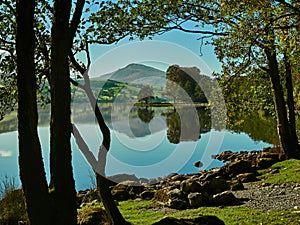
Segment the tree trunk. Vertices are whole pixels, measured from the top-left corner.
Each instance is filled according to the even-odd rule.
[[[54,12],[53,25],[51,33],[52,40],[51,47],[51,72],[50,76],[51,94],[51,112],[50,135],[50,163],[52,196],[56,205],[56,225],[75,225],[77,222],[76,197],[75,183],[73,176],[70,137],[71,133],[70,114],[70,102],[71,102],[69,78],[69,68],[68,55],[71,45],[69,35],[69,21],[71,5],[71,0],[56,0],[54,3]]]
[[[50,201],[42,157],[40,144],[37,131],[38,120],[36,96],[36,83],[34,59],[34,33],[33,24],[35,1],[33,0],[19,0],[16,5],[17,15],[17,34],[16,39],[17,65],[18,105],[18,120],[19,142],[19,157],[20,175],[22,186],[25,196],[28,215],[31,225],[51,225],[51,210]]]
[[[98,162],[96,174],[97,186],[101,199],[108,215],[110,219],[112,225],[124,225],[129,224],[123,217],[116,205],[113,199],[111,192],[109,188],[109,182],[105,175],[105,170],[107,154],[110,148],[111,137],[110,136],[110,131],[105,122],[102,115],[100,110],[97,104],[97,101],[92,92],[90,88],[90,82],[86,75],[83,75],[87,77],[85,77],[85,85],[84,89],[89,99],[89,101],[94,112],[99,126],[103,136],[103,140],[98,153]]]
[[[269,74],[273,88],[275,107],[277,118],[278,128],[278,132],[282,148],[284,152],[288,158],[293,158],[297,157],[297,150],[292,147],[295,146],[294,140],[295,141],[292,137],[290,133],[290,128],[287,113],[286,103],[284,99],[284,94],[282,86],[280,81],[280,77],[278,63],[276,56],[276,50],[268,47],[265,51],[267,57],[269,70]]]
[[[292,140],[293,140],[291,144],[292,149],[296,149],[295,150],[300,157],[299,148],[298,139],[296,131],[295,109],[295,105],[293,91],[292,72],[290,61],[287,55],[287,53],[284,54],[285,75],[285,82],[287,93],[287,99],[288,113],[288,117],[289,123],[290,133]]]

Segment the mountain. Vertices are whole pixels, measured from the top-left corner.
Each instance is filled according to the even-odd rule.
[[[103,80],[109,80],[107,79],[114,80],[120,82],[126,83],[143,84],[148,84],[152,86],[155,85],[161,86],[165,86],[166,78],[166,74],[165,72],[152,67],[140,64],[129,64],[129,65],[114,72],[100,76],[100,77],[97,78]]]

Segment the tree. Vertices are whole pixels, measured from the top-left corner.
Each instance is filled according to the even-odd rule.
[[[72,169],[71,150],[70,135],[71,137],[71,122],[70,115],[71,111],[70,106],[71,101],[69,62],[68,56],[71,48],[71,44],[69,24],[69,19],[71,11],[71,0],[56,0],[54,3],[54,8],[53,23],[51,33],[52,42],[51,43],[51,70],[50,74],[51,98],[51,112],[50,135],[50,161],[51,179],[50,188],[52,188],[51,196],[56,204],[57,215],[56,216],[56,224],[77,224],[76,192]]]
[[[225,73],[229,74],[238,73],[238,69],[244,73],[245,69],[252,70],[258,67],[265,71],[268,75],[272,85],[276,113],[278,125],[278,132],[280,139],[281,145],[288,158],[300,158],[298,139],[296,133],[293,91],[291,68],[288,62],[298,50],[295,45],[287,51],[292,55],[287,60],[286,46],[290,40],[284,34],[288,29],[291,39],[295,39],[295,33],[299,27],[297,20],[298,15],[287,11],[279,5],[270,1],[265,2],[256,2],[254,4],[244,1],[242,7],[232,2],[223,5],[221,14],[226,15],[233,15],[234,20],[223,25],[219,25],[218,29],[222,29],[228,32],[228,36],[215,39],[214,43],[216,46],[216,52],[223,63]],[[285,60],[284,73],[280,74],[280,58],[283,53]],[[286,84],[285,88],[287,95],[284,94],[284,87],[282,81],[284,79]],[[243,17],[239,16],[243,12]]]
[[[132,38],[136,37],[143,38],[157,34],[161,34],[174,29],[204,35],[200,39],[210,38],[214,35],[212,43],[214,44],[216,53],[223,65],[223,74],[230,76],[244,75],[251,70],[259,68],[267,72],[272,86],[278,125],[278,134],[280,138],[282,148],[288,158],[300,158],[300,152],[294,122],[294,113],[291,76],[291,64],[296,63],[295,58],[299,53],[299,45],[295,44],[299,33],[299,3],[295,1],[243,1],[196,0],[185,2],[176,0],[172,1],[159,0],[154,2],[142,1],[122,2],[103,4],[102,8],[106,10],[104,14],[95,15],[94,21],[98,24],[106,20],[103,24],[110,23],[112,32],[119,28],[129,31]],[[285,55],[285,73],[281,74],[279,60]],[[124,24],[121,18],[131,18]],[[282,78],[286,84],[285,89],[282,83]],[[115,15],[108,19],[111,14]],[[286,97],[283,90],[287,92]]]
[[[33,24],[35,1],[19,0],[16,5],[17,19],[17,34],[16,38],[17,62],[17,67],[18,101],[18,119],[19,141],[19,153],[20,175],[26,200],[28,215],[30,221],[32,225],[47,224],[52,224],[51,217],[52,212],[48,193],[48,189],[43,164],[41,152],[41,148],[37,132],[37,117],[38,119],[36,100],[36,83],[34,59],[34,31]]]
[[[142,88],[140,90],[138,94],[138,100],[141,101],[145,101],[146,103],[147,106],[148,104],[148,102],[155,97],[152,96],[154,95],[153,90],[153,88],[151,86],[147,85]]]
[[[75,185],[72,172],[70,140],[71,129],[70,118],[70,75],[69,56],[75,66],[80,64],[75,60],[72,50],[78,42],[74,41],[82,13],[85,1],[77,0],[71,23],[69,23],[72,1],[57,0],[52,7],[44,1],[37,2],[43,5],[35,8],[35,2],[18,1],[18,17],[17,21],[18,27],[17,45],[18,61],[18,80],[20,105],[18,110],[19,114],[20,152],[20,168],[21,178],[26,200],[29,217],[31,224],[76,224],[77,218]],[[50,192],[48,190],[41,154],[41,149],[37,133],[37,118],[36,79],[47,77],[51,87],[51,130],[50,143],[51,147],[50,160],[51,177]],[[107,180],[98,173],[97,178],[100,188],[101,197],[110,217],[112,224],[127,224],[118,210],[111,196]],[[43,8],[50,14],[54,13],[51,33],[45,28],[50,18],[42,14],[42,20],[34,20],[35,10],[44,13]],[[110,144],[110,137],[104,139],[105,154],[99,158],[104,160]],[[5,44],[14,46],[14,36],[6,36],[13,41],[1,40]],[[2,2],[5,8],[14,10],[8,1]],[[102,131],[107,128],[102,117],[100,126]],[[97,106],[96,114],[98,119],[103,116]],[[109,131],[104,133],[104,137],[109,136]],[[34,32],[34,25],[38,26],[36,30],[40,32]],[[51,58],[49,54],[50,44],[51,39]],[[95,103],[95,98],[91,98],[91,103]],[[105,167],[105,159],[100,166]],[[31,125],[26,128],[27,122]],[[14,52],[8,52],[13,56]],[[35,65],[33,59],[37,60]],[[38,43],[35,47],[34,42]]]

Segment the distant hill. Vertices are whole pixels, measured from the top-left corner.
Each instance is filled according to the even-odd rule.
[[[165,72],[149,66],[147,66],[140,64],[130,64],[125,67],[117,70],[117,71],[107,74],[101,76],[96,79],[107,80],[114,80],[120,82],[127,83],[142,84],[162,86],[165,86],[166,80],[166,74]]]

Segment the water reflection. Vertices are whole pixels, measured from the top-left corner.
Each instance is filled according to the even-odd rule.
[[[210,110],[206,107],[199,107],[195,108],[191,106],[186,106],[178,107],[178,110],[174,107],[157,107],[141,105],[138,104],[131,108],[130,112],[129,117],[130,132],[120,128],[122,126],[114,126],[117,131],[122,132],[130,136],[132,134],[136,137],[143,137],[151,134],[149,124],[153,119],[154,117],[158,117],[164,121],[165,121],[165,127],[160,124],[154,125],[154,127],[152,123],[151,130],[153,132],[157,132],[165,128],[167,128],[167,138],[170,143],[177,144],[181,142],[188,141],[197,141],[201,138],[201,134],[209,132],[211,129],[211,121]],[[108,115],[103,117],[108,118]],[[125,120],[127,119],[123,118]]]

